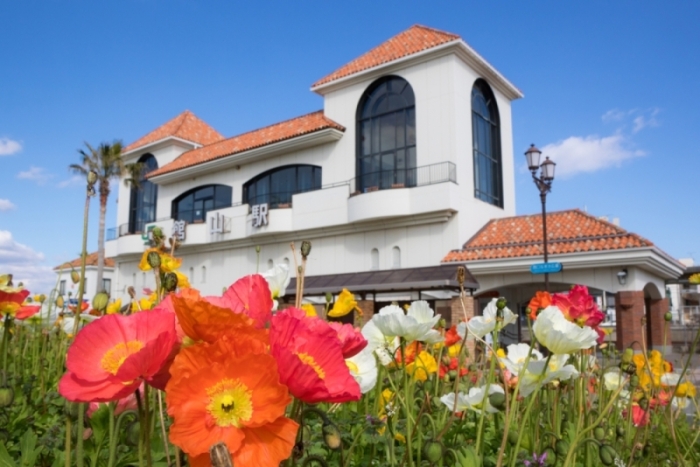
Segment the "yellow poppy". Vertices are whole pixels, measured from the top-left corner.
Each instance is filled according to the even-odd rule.
[[[169,254],[163,252],[156,248],[148,248],[143,254],[138,267],[143,271],[150,271],[152,268],[148,262],[148,255],[152,252],[158,253],[160,257],[160,270],[165,273],[169,272],[173,272],[181,266],[182,259],[173,257]]]
[[[448,348],[448,353],[449,357],[453,358],[458,356],[460,354],[461,350],[461,343],[456,343],[449,347]]]
[[[317,313],[314,306],[309,303],[305,303],[301,305],[301,309],[305,312],[307,317],[313,317],[317,316]]]
[[[178,288],[182,289],[183,288],[190,288],[191,286],[189,282],[188,277],[184,274],[177,270],[174,271],[176,275],[178,280],[177,283]]]
[[[346,289],[343,289],[339,295],[332,308],[327,315],[330,317],[340,317],[344,316],[357,309],[361,315],[361,311],[357,308],[357,302],[354,298],[354,295]]]
[[[676,388],[676,396],[681,397],[689,397],[694,398],[696,395],[696,388],[692,383],[688,382],[680,383]]]
[[[437,372],[438,366],[434,357],[426,351],[421,351],[416,357],[414,361],[406,366],[406,371],[417,380],[421,381],[425,381],[428,379],[429,375]]]
[[[119,313],[120,310],[122,305],[122,301],[121,298],[120,298],[109,304],[108,305],[106,309],[106,314],[115,314]]]

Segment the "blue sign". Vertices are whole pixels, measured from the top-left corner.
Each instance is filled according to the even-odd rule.
[[[563,268],[562,263],[558,262],[551,262],[547,263],[542,263],[534,264],[530,266],[530,270],[532,274],[539,274],[554,273],[561,272]]]

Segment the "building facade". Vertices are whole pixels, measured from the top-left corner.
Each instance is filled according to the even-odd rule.
[[[117,265],[112,296],[125,298],[126,287],[154,287],[154,277],[137,269],[149,229],[158,224],[168,235],[174,230],[184,237],[176,255],[183,258],[182,270],[203,294],[216,294],[239,277],[284,262],[294,265],[289,243],[310,240],[314,248],[307,267],[308,276],[438,266],[446,252],[458,247],[490,219],[515,215],[515,204],[511,114],[511,102],[523,95],[458,36],[422,26],[413,26],[313,84],[311,90],[324,97],[322,110],[227,139],[188,111],[124,148],[125,162],[142,162],[144,169],[140,190],[119,184],[117,223],[105,248]]]

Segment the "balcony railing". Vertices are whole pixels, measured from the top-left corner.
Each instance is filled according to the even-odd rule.
[[[252,205],[268,203],[270,208],[292,208],[292,195],[331,188],[348,185],[353,192],[351,196],[360,194],[389,189],[417,187],[447,182],[457,183],[456,176],[456,165],[448,161],[409,169],[398,169],[366,173],[361,176],[325,185],[319,188],[312,188],[301,191],[281,191],[260,195],[247,200],[247,204]],[[130,223],[126,223],[107,230],[107,240],[113,240],[119,237],[132,234],[141,234],[141,231],[130,232]],[[237,202],[225,207],[235,207],[244,203]],[[170,217],[160,218],[153,222],[169,220]],[[362,190],[358,187],[365,186]]]

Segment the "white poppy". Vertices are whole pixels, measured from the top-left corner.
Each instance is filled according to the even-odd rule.
[[[378,313],[373,316],[372,320],[378,329],[386,336],[395,336],[404,338],[409,343],[417,340],[432,343],[436,343],[442,341],[442,336],[433,328],[440,319],[440,315],[436,316],[426,301],[418,301],[413,302],[406,313],[399,307],[395,305],[391,305],[383,308]]]
[[[445,395],[440,398],[441,402],[447,406],[451,410],[458,412],[462,412],[469,409],[481,414],[482,408],[488,413],[495,413],[500,410],[491,405],[488,396],[495,393],[499,393],[504,394],[504,389],[500,386],[492,383],[488,389],[488,395],[486,391],[487,386],[477,387],[470,388],[469,393],[465,394],[461,392],[457,394],[455,407],[455,393],[450,393]]]
[[[581,327],[567,320],[556,306],[550,306],[543,310],[538,316],[533,326],[533,331],[538,341],[554,354],[568,354],[595,346],[599,337],[597,332],[588,326]]]
[[[675,373],[666,373],[661,376],[660,380],[662,385],[669,386],[675,386],[679,384],[680,382],[680,375]]]
[[[530,346],[526,344],[512,344],[507,347],[507,357],[500,360],[511,373],[518,376],[520,381],[520,395],[526,397],[536,390],[539,386],[556,381],[565,381],[578,376],[579,373],[573,365],[567,363],[569,356],[565,354],[559,355],[552,355],[546,359],[541,353],[535,349],[530,353]],[[525,364],[528,354],[531,356],[525,369]]]
[[[68,335],[72,335],[74,331],[75,323],[75,319],[72,315],[68,317],[65,317],[61,323],[62,330]],[[83,313],[79,315],[78,330],[82,329],[85,325],[100,318],[102,316],[96,316],[88,314]]]
[[[464,338],[468,327],[470,333],[481,339],[488,334],[492,333],[494,330],[499,331],[504,327],[508,325],[516,322],[517,318],[508,307],[503,308],[503,321],[499,324],[497,317],[498,309],[496,304],[499,299],[495,298],[486,306],[481,316],[476,316],[471,318],[468,323],[459,323],[457,330],[459,335]]]
[[[605,373],[603,377],[604,384],[606,389],[610,391],[615,391],[619,389],[623,385],[624,381],[621,371],[617,368],[613,368]]]
[[[376,359],[372,350],[366,347],[360,353],[350,358],[345,360],[350,372],[350,373],[359,385],[362,393],[365,394],[374,388],[376,384],[378,375]]]
[[[395,353],[400,346],[399,338],[395,336],[385,336],[382,332],[376,325],[373,320],[369,320],[363,327],[361,331],[363,337],[367,340],[368,344],[365,350],[373,351],[380,360],[381,364],[385,366],[393,363]]]
[[[277,310],[278,306],[277,298],[283,297],[290,282],[289,267],[285,264],[276,264],[273,268],[261,274],[267,281],[273,301],[273,310]]]

